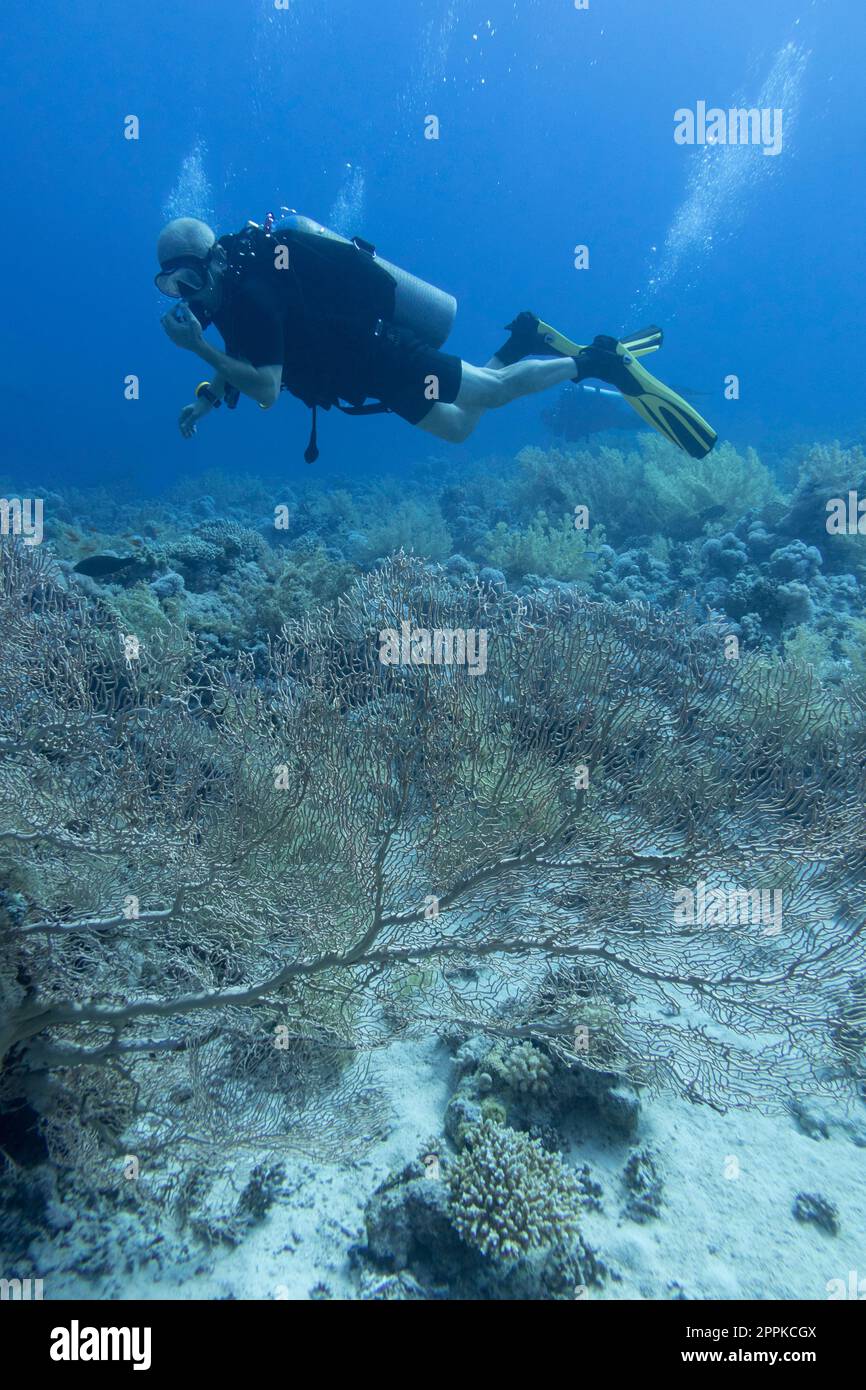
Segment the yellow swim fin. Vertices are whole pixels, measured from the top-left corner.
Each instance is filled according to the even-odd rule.
[[[632,407],[647,423],[694,458],[704,458],[717,443],[717,433],[692,405],[646,370],[636,359],[660,348],[664,336],[659,328],[651,326],[622,340],[599,335],[589,346],[574,343],[549,325],[539,323],[539,331],[556,353],[583,358],[581,378],[593,377],[617,388]]]
[[[659,350],[663,342],[663,332],[661,328],[652,325],[619,340],[633,356],[640,357]],[[587,345],[576,343],[561,334],[550,325],[539,321],[538,332],[547,342],[552,350],[565,356],[573,356],[584,350]]]
[[[633,409],[650,425],[694,458],[699,459],[710,453],[718,439],[717,433],[692,405],[646,370],[620,342],[616,347],[617,363],[616,379],[605,376],[606,380],[617,386]]]

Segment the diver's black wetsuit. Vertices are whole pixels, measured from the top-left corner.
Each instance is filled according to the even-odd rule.
[[[389,321],[394,308],[393,285],[371,259],[351,245],[321,239],[306,232],[277,228],[269,236],[257,228],[219,238],[228,256],[221,306],[212,316],[191,305],[205,328],[212,320],[223,337],[227,353],[259,367],[282,364],[282,385],[310,406],[330,407],[340,399],[357,406],[370,396],[415,425],[426,416],[436,400],[453,403],[461,386],[461,358],[438,351]],[[287,247],[289,268],[279,268],[279,249]]]

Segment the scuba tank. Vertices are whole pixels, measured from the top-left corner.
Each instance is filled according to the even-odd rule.
[[[277,236],[283,228],[318,235],[330,240],[354,246],[359,253],[370,257],[380,269],[388,274],[394,283],[394,307],[391,321],[397,326],[407,329],[435,349],[441,348],[452,330],[457,308],[456,298],[378,255],[373,245],[359,237],[349,239],[303,215],[292,213],[281,221],[271,234]]]

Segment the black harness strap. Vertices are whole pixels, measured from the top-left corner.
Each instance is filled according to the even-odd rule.
[[[309,464],[313,463],[319,458],[319,450],[317,444],[317,405],[315,404],[311,407],[312,411],[312,420],[310,437],[307,448],[304,454],[305,461]]]
[[[350,416],[367,416],[390,412],[390,407],[380,402],[373,402],[361,405],[345,406],[336,401],[337,408],[343,413]],[[319,457],[319,451],[317,443],[317,405],[315,404],[311,407],[312,413],[312,421],[311,432],[307,448],[304,454],[305,461],[309,464],[314,463]]]

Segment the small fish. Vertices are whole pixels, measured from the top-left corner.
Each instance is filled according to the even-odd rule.
[[[106,554],[89,556],[78,562],[74,567],[75,572],[96,578],[106,576],[122,570],[135,563],[138,557],[134,556],[120,557]]]
[[[724,515],[727,510],[726,504],[716,504],[707,507],[699,513],[697,518],[699,522],[705,522],[717,519]]]

